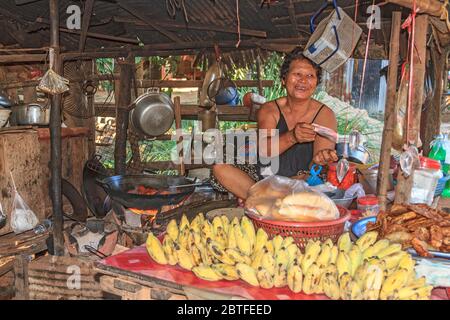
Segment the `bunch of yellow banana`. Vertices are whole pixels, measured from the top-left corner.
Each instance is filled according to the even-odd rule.
[[[369,300],[386,299],[429,299],[432,287],[426,285],[425,279],[417,279],[414,268],[415,263],[409,254],[402,250],[401,246],[384,239],[377,241],[378,232],[368,232],[352,244],[349,233],[343,233],[335,245],[330,238],[324,242],[309,240],[303,254],[292,237],[282,237],[278,235],[271,239],[263,229],[255,230],[252,222],[246,217],[229,219],[225,216],[217,216],[210,222],[200,213],[190,222],[184,214],[179,224],[174,220],[170,221],[167,227],[167,235],[162,243],[151,233],[147,240],[147,249],[151,257],[158,263],[163,264],[178,265],[193,272],[199,278],[210,281],[241,279],[251,285],[267,289],[286,286],[296,293],[302,291],[307,294],[324,294],[332,299],[356,300],[361,299]]]

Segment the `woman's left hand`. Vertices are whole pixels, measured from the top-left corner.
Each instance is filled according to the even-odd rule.
[[[338,161],[338,157],[336,152],[335,150],[327,149],[323,149],[325,150],[320,150],[313,158],[313,162],[316,164],[321,165],[325,165],[331,162],[335,162]]]

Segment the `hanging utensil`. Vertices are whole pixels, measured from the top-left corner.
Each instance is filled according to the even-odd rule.
[[[362,139],[361,134],[357,131],[355,130],[351,132],[349,136],[349,146],[352,151],[357,150],[360,145],[361,145]]]

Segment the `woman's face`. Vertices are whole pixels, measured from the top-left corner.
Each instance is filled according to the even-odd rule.
[[[314,92],[317,86],[318,82],[316,71],[312,65],[307,61],[303,59],[298,61],[298,59],[292,61],[288,72],[284,81],[288,96],[298,99],[304,100],[310,98]]]

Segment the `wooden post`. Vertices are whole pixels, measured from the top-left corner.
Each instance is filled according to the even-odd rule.
[[[121,63],[120,70],[120,82],[117,102],[116,103],[116,128],[115,151],[114,157],[115,159],[115,173],[118,175],[122,175],[126,174],[127,139],[127,135],[129,119],[129,106],[131,102],[131,86],[134,69],[134,57],[132,54],[128,54],[127,58]]]
[[[181,131],[182,127],[181,122],[181,106],[180,97],[178,96],[174,98],[174,107],[175,121],[176,129]],[[179,174],[182,176],[186,175],[185,174],[184,154],[183,142],[183,138],[182,136],[178,139],[177,144],[181,144],[181,150],[179,154],[180,166],[180,170]]]
[[[447,77],[445,68],[447,56],[447,52],[445,51],[440,54],[433,46],[430,51],[431,53],[431,59],[433,63],[435,77],[436,81],[432,100],[425,111],[422,113],[423,119],[421,132],[423,133],[422,138],[424,155],[428,155],[430,151],[430,144],[434,136],[440,133],[441,115],[442,99],[444,80],[444,76]]]
[[[61,95],[52,95],[51,100],[50,129],[51,151],[51,196],[53,207],[53,212],[54,226],[53,230],[54,244],[54,251],[56,256],[64,256],[64,250],[63,225],[62,202],[62,188],[61,184],[62,174],[61,136]],[[50,45],[55,54],[50,54],[50,61],[56,73],[61,74],[62,68],[60,56],[59,37],[59,5],[58,0],[50,0],[49,4],[51,25],[50,26]]]
[[[414,88],[413,101],[411,113],[411,119],[408,119],[410,128],[409,133],[409,137],[416,146],[418,143],[418,138],[420,131],[421,114],[425,73],[426,63],[426,39],[428,28],[428,15],[420,15],[416,18],[415,39],[415,46],[417,50],[414,50],[414,73],[413,86]],[[411,175],[406,178],[403,174],[399,175],[396,191],[395,203],[409,203],[413,182],[414,171],[413,169]]]
[[[29,293],[28,269],[29,261],[28,263],[29,255],[18,255],[15,257],[14,264],[15,290],[15,295],[14,300],[30,300]]]
[[[393,12],[392,17],[389,57],[388,83],[384,126],[381,149],[380,159],[380,163],[378,171],[377,184],[377,193],[381,209],[382,210],[386,210],[387,194],[387,190],[389,182],[390,156],[391,158],[392,139],[396,118],[395,111],[396,93],[398,70],[400,41],[401,21],[401,12]]]

